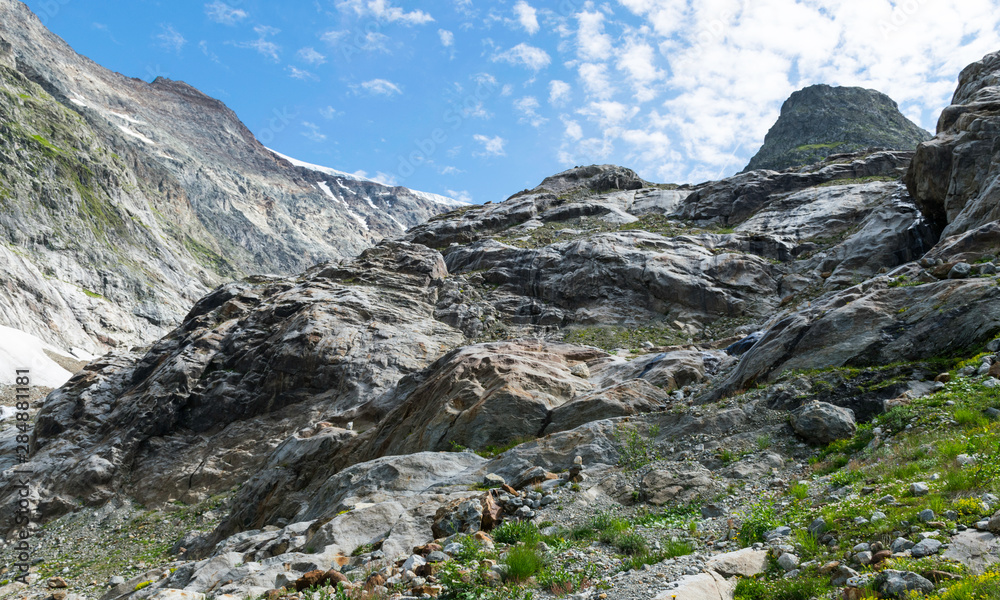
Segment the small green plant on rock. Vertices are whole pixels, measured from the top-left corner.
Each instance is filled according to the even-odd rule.
[[[762,500],[750,505],[743,517],[741,526],[738,534],[738,539],[745,547],[757,542],[765,542],[764,534],[779,525],[775,508],[769,500]]]
[[[622,427],[616,428],[614,435],[619,447],[619,458],[618,465],[627,470],[637,470],[659,459],[659,454],[652,440],[659,434],[659,426],[650,426],[648,437],[644,437],[633,427]]]

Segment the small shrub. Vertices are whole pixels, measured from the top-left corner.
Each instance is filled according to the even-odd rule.
[[[808,498],[808,494],[809,490],[806,484],[797,482],[791,485],[789,489],[789,494],[793,497],[799,500],[804,500]]]
[[[659,459],[659,455],[652,441],[659,434],[659,427],[653,425],[649,430],[649,438],[643,438],[635,428],[629,427],[620,427],[616,429],[614,436],[618,444],[619,456],[618,465],[627,470],[636,470]]]
[[[738,535],[739,540],[745,547],[757,542],[764,542],[764,534],[778,526],[776,510],[768,499],[749,505],[749,511],[744,515]]]
[[[987,417],[979,411],[973,410],[967,408],[959,407],[954,410],[953,416],[958,425],[967,428],[981,428],[986,426],[989,422]]]
[[[622,532],[615,536],[612,541],[613,545],[620,551],[625,554],[631,556],[646,554],[648,551],[648,544],[645,538],[640,534],[633,531]]]
[[[756,440],[756,445],[760,451],[766,450],[772,446],[772,438],[768,435],[764,434],[757,437]]]
[[[506,568],[504,574],[504,579],[508,581],[519,583],[523,583],[540,571],[545,565],[545,560],[534,547],[524,545],[522,546],[515,546],[510,549],[505,556],[504,561]]]
[[[541,539],[541,534],[538,528],[534,523],[527,521],[516,521],[508,520],[495,529],[491,534],[496,542],[512,545],[521,542],[528,544],[535,543]]]
[[[754,578],[743,578],[738,581],[734,594],[734,600],[811,600],[815,598],[827,597],[832,588],[827,579],[820,579],[804,578],[788,580],[766,581]]]
[[[1000,571],[992,570],[981,575],[967,578],[953,585],[937,597],[940,600],[980,600],[1000,598]]]

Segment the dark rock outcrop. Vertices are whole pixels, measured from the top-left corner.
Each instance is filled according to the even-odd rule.
[[[930,138],[930,134],[911,122],[899,112],[896,102],[878,91],[855,87],[833,87],[821,84],[808,87],[793,93],[782,106],[779,119],[769,131],[761,148],[745,168],[744,172],[761,169],[778,170],[811,164],[835,155],[873,148],[908,151]]]
[[[925,215],[946,237],[962,233],[1000,219],[1000,147],[996,144],[1000,131],[1000,86],[996,83],[1000,70],[1000,53],[993,53],[963,69],[951,105],[944,109],[938,123],[936,137],[919,146],[906,178],[909,191]]]

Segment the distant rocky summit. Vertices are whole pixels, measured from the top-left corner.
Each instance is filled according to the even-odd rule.
[[[793,93],[782,107],[779,119],[769,131],[761,148],[745,168],[744,172],[761,169],[780,170],[815,163],[835,154],[849,153],[871,148],[909,151],[933,137],[901,114],[895,101],[878,91],[856,87],[835,87],[821,84],[808,87]]]

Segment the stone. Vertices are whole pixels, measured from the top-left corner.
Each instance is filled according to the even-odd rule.
[[[928,523],[935,519],[935,514],[933,510],[929,509],[924,509],[918,514],[918,518],[921,522]]]
[[[206,595],[202,593],[178,589],[165,588],[158,590],[148,597],[148,600],[206,600]]]
[[[855,555],[855,559],[859,565],[867,565],[871,563],[873,559],[873,555],[872,552],[866,550],[866,551],[859,552]]]
[[[895,497],[891,495],[887,495],[880,498],[876,501],[876,504],[881,505],[879,506],[894,504],[896,501]]]
[[[461,533],[473,533],[481,529],[483,521],[483,507],[481,502],[471,499],[466,500],[459,500],[440,508],[434,516],[432,531],[435,538],[442,538]]]
[[[908,539],[902,537],[898,537],[893,541],[891,545],[891,549],[893,553],[904,552],[902,551],[908,550],[914,547],[915,543]]]
[[[497,488],[501,487],[506,483],[503,477],[493,473],[491,473],[484,476],[483,480],[483,484],[488,487],[497,487]]]
[[[746,548],[741,550],[715,555],[705,562],[705,569],[718,573],[726,577],[738,576],[743,577],[751,577],[762,573],[766,570],[768,559],[768,554],[766,550],[757,550]]]
[[[107,584],[110,587],[114,587],[125,583],[125,579],[123,577],[115,575],[117,576],[112,576],[109,580]]]
[[[856,431],[857,427],[853,411],[822,402],[810,402],[792,412],[791,417],[792,427],[799,436],[809,442],[817,444],[828,444],[839,439],[844,439],[852,437]]]
[[[787,572],[793,570],[798,566],[800,561],[798,557],[791,553],[785,552],[778,559],[778,564]]]
[[[710,471],[698,464],[681,467],[677,471],[658,470],[649,471],[643,478],[641,484],[643,493],[649,503],[658,506],[673,502],[688,503],[701,498],[711,489],[712,480]]]
[[[940,553],[942,559],[955,561],[967,566],[974,574],[980,574],[984,572],[991,566],[1000,561],[1000,538],[988,532],[978,531],[970,529],[959,533],[951,538],[947,549]]]
[[[525,470],[518,475],[509,485],[516,490],[520,490],[532,485],[548,480],[558,479],[558,477],[542,468],[536,466]]]
[[[61,577],[51,577],[47,582],[48,588],[64,588],[68,587],[67,582]]]
[[[725,507],[714,503],[709,503],[701,507],[700,512],[703,518],[715,518],[724,516],[728,513]]]
[[[988,372],[988,376],[995,379],[1000,379],[1000,360],[992,364]]]
[[[909,493],[913,496],[918,497],[926,495],[929,493],[929,487],[927,483],[923,482],[917,482],[911,484],[908,489]]]
[[[818,539],[824,533],[827,531],[827,524],[824,519],[821,517],[816,519],[808,526],[807,531],[814,537]]]
[[[947,275],[948,279],[963,279],[969,277],[972,272],[972,267],[969,263],[959,262],[954,265]]]
[[[942,545],[940,541],[931,538],[927,538],[914,545],[910,550],[911,554],[916,558],[920,558],[938,553]]]
[[[926,594],[933,592],[935,588],[933,583],[915,572],[891,570],[887,569],[878,574],[874,581],[875,589],[886,597],[898,600],[904,600],[910,593],[914,591]]]
[[[847,581],[858,576],[858,572],[844,565],[840,565],[834,569],[831,574],[831,585],[837,587],[841,587],[847,584]]]
[[[402,571],[412,571],[421,566],[427,564],[427,561],[420,555],[415,554],[410,556],[406,559],[401,567]]]
[[[879,550],[871,557],[870,564],[877,565],[884,561],[893,556],[893,552],[890,550]]]
[[[726,580],[722,575],[709,571],[707,572],[684,576],[675,582],[675,587],[659,593],[652,600],[671,600],[683,598],[685,600],[724,600],[732,597],[735,586],[735,581]]]

